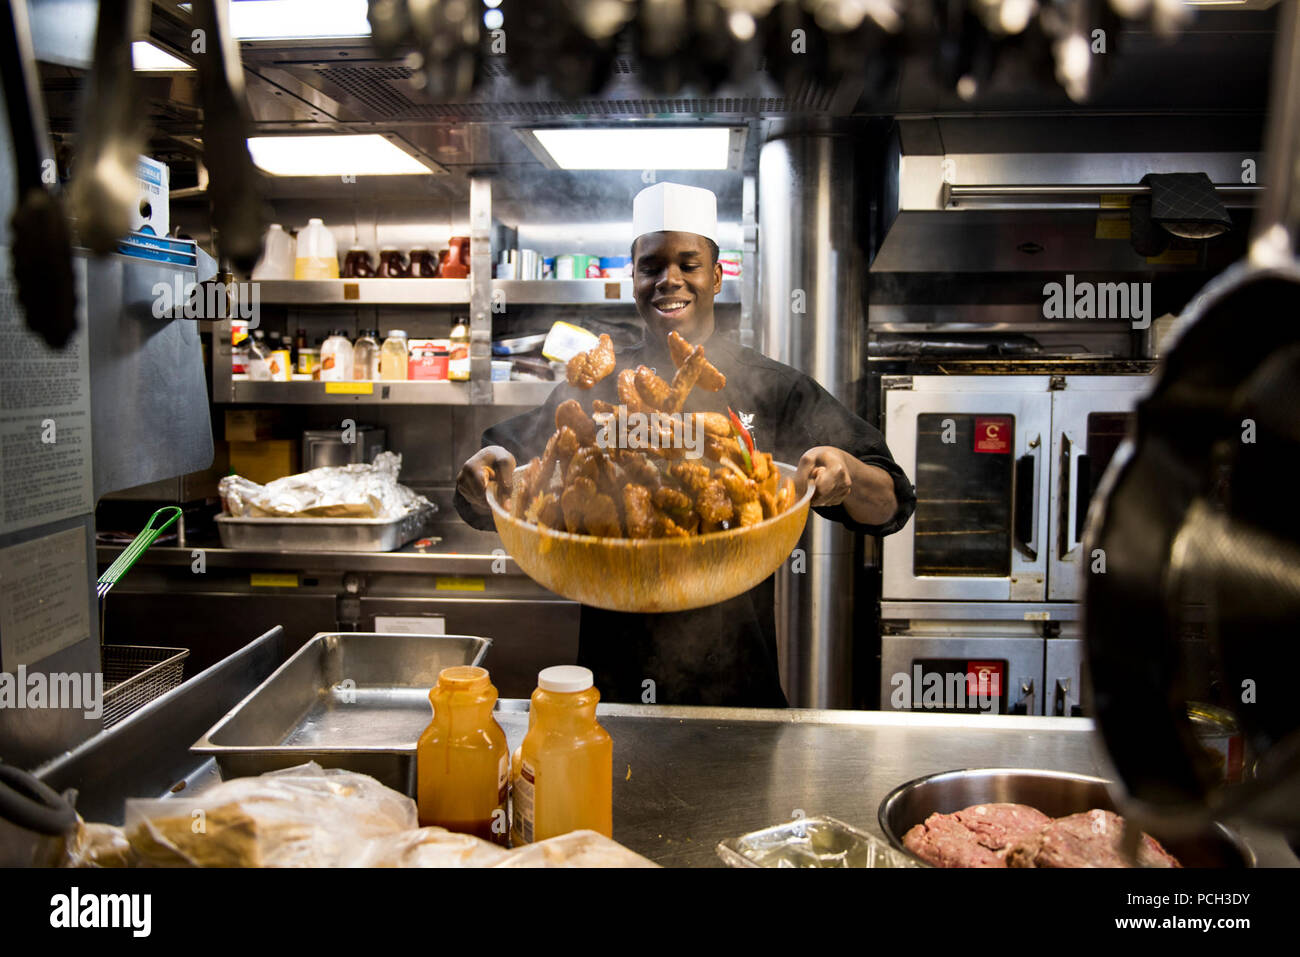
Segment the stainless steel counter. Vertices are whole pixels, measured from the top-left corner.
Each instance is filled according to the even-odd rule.
[[[614,838],[664,866],[721,866],[713,848],[720,840],[804,814],[825,813],[879,834],[875,813],[883,796],[896,785],[931,772],[970,767],[1023,767],[1107,775],[1106,764],[1090,719],[799,710],[769,710],[601,705],[598,717],[614,739]],[[283,659],[269,653],[279,632],[268,635],[47,767],[43,776],[53,787],[81,787],[83,808],[91,819],[120,822],[122,803],[128,796],[165,797],[176,781],[186,780],[185,795],[216,782],[213,764],[187,751],[197,737]],[[1267,834],[1245,833],[1262,866],[1300,866],[1282,840]],[[527,700],[501,700],[498,718],[513,750],[527,731]]]

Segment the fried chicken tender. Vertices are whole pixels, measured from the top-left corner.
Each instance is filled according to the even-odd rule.
[[[695,510],[706,527],[719,525],[732,519],[735,514],[735,509],[723,485],[716,480],[709,480],[695,498]]]
[[[634,377],[634,383],[641,398],[651,409],[663,409],[669,401],[671,396],[671,386],[647,366],[642,365],[637,368]]]
[[[574,356],[567,364],[566,375],[568,383],[582,389],[589,389],[613,372],[616,364],[614,348],[610,335],[602,334],[598,340],[598,344],[591,350]]]
[[[573,485],[577,478],[585,478],[594,484],[600,479],[600,460],[603,456],[600,450],[594,446],[582,446],[577,450],[565,471],[564,482],[565,487]]]
[[[653,492],[662,486],[662,474],[652,461],[638,451],[623,449],[614,449],[613,454],[614,460],[619,463],[630,480],[646,487]]]
[[[618,406],[600,399],[592,399],[592,405],[593,413],[608,414],[612,414],[617,412]]]
[[[731,461],[743,467],[743,458],[736,439],[706,434],[704,442],[704,453],[707,458],[720,462]]]
[[[636,373],[634,369],[626,368],[619,373],[617,380],[617,393],[621,403],[625,406],[629,413],[649,411],[641,398],[636,386],[635,379]]]
[[[750,502],[758,500],[758,486],[754,481],[739,474],[732,469],[724,467],[714,470],[713,477],[722,483],[733,503],[738,506]]]
[[[686,529],[678,525],[666,515],[660,513],[655,516],[652,529],[652,537],[657,538],[689,537],[691,533]]]
[[[775,495],[768,491],[760,489],[759,494],[759,501],[762,511],[762,517],[765,519],[770,518],[777,514],[776,499]]]
[[[570,399],[563,402],[556,408],[555,417],[556,428],[561,429],[567,426],[573,431],[580,444],[584,446],[589,446],[595,443],[597,432],[595,423],[575,399]]]
[[[698,386],[705,391],[714,392],[722,391],[726,384],[726,377],[710,363],[705,361],[704,366],[699,373]],[[668,343],[670,355],[675,367],[679,368],[691,357],[693,350],[690,344],[676,332],[672,331],[668,337]]]
[[[710,480],[710,474],[707,467],[697,462],[677,462],[669,468],[671,475],[692,494],[698,494]]]
[[[695,428],[703,430],[705,436],[729,437],[732,433],[732,426],[729,417],[723,413],[705,412],[697,412],[692,414]]]
[[[690,357],[679,367],[673,379],[667,401],[661,406],[660,411],[675,413],[681,410],[689,394],[694,387],[706,363],[702,346],[696,346]]]
[[[584,533],[606,537],[622,537],[617,507],[610,497],[598,491],[594,482],[583,476],[578,476],[565,490],[560,499],[567,531],[580,534]]]
[[[582,446],[572,429],[567,426],[562,426],[555,435],[556,443],[555,451],[562,475],[566,473],[573,457]]]
[[[653,532],[656,515],[650,490],[644,486],[636,483],[629,483],[623,488],[622,497],[628,538],[650,538]]]

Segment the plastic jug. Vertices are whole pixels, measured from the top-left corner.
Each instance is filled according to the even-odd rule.
[[[336,243],[333,236],[320,218],[312,218],[304,229],[298,233],[294,273],[294,279],[305,280],[339,279],[339,271]]]
[[[417,744],[418,812],[420,826],[439,826],[505,845],[509,842],[506,804],[509,758],[506,736],[491,713],[498,696],[486,669],[474,666],[457,666],[443,669],[429,696],[434,717]]]
[[[596,706],[600,698],[589,669],[577,666],[556,666],[539,671],[537,690],[531,696],[532,723],[521,747],[519,774],[513,785],[516,843],[539,841],[580,829],[591,829],[612,838],[612,739],[596,720]]]
[[[265,236],[262,256],[252,271],[251,277],[254,281],[263,280],[282,280],[294,278],[295,270],[296,243],[293,236],[287,233],[280,224],[271,224]]]

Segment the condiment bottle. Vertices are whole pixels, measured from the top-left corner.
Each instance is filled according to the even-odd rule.
[[[325,341],[321,348],[320,380],[325,381],[344,381],[352,379],[353,347],[347,336],[347,331],[340,329],[333,332]]]
[[[442,670],[429,696],[434,711],[432,720],[417,744],[417,801],[420,826],[440,826],[455,832],[467,833],[505,846],[509,842],[506,804],[509,758],[507,739],[492,713],[498,695],[485,669],[473,666],[453,666]]]
[[[387,381],[404,380],[408,379],[408,343],[406,331],[398,329],[392,329],[382,345],[380,357],[380,378]]]
[[[467,317],[457,317],[450,335],[449,371],[448,378],[453,381],[469,381],[471,372],[470,357],[470,330]]]
[[[580,829],[590,829],[612,838],[612,739],[596,721],[596,706],[600,698],[589,669],[577,666],[556,666],[539,671],[538,687],[531,697],[531,726],[521,746],[519,774],[514,785],[515,830],[518,844],[539,841]]]
[[[377,379],[380,349],[380,345],[377,339],[378,333],[363,329],[360,336],[353,347],[352,378],[361,381]]]

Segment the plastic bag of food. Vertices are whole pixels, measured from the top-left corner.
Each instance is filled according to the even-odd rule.
[[[514,849],[508,858],[492,866],[507,868],[636,868],[659,867],[655,863],[603,835],[591,830],[579,830]]]
[[[432,503],[397,481],[401,466],[401,455],[390,451],[378,454],[373,463],[323,467],[276,479],[264,486],[238,475],[225,476],[218,483],[225,513],[234,517],[323,518],[396,518],[420,508],[435,509]]]
[[[324,769],[313,762],[290,769],[224,782],[189,799],[180,797],[157,800],[128,800],[126,810],[126,837],[143,866],[250,867],[347,867],[366,860],[372,840],[418,829],[416,802],[365,775],[339,769]]]
[[[78,816],[77,828],[68,836],[65,857],[60,866],[75,868],[116,868],[137,866],[136,856],[122,828],[109,824],[86,822]]]
[[[488,867],[493,866],[510,857],[511,851],[471,835],[452,832],[440,827],[423,827],[416,830],[406,831],[372,840],[363,859],[356,862],[359,867],[430,867],[443,868]]]

